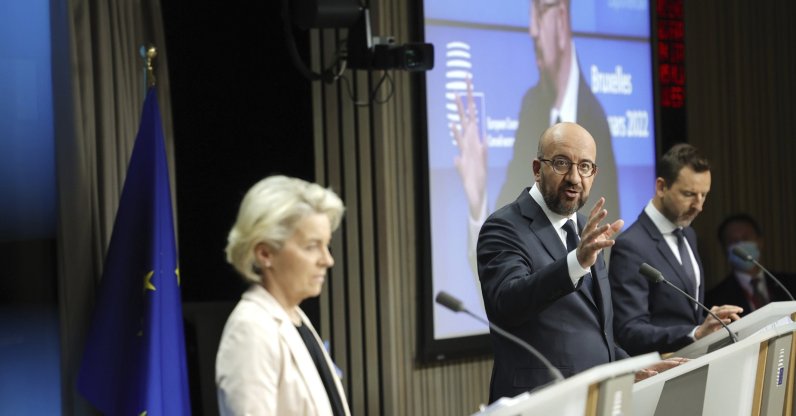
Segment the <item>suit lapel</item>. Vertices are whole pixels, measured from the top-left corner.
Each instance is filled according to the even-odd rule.
[[[580,290],[584,297],[586,297],[597,310],[600,315],[600,320],[605,326],[605,312],[610,305],[607,305],[607,300],[611,298],[607,292],[610,289],[607,284],[601,284],[600,277],[604,271],[603,253],[599,253],[594,265],[590,266],[590,271],[594,285],[594,293],[597,297],[596,300],[586,288],[581,287]],[[578,212],[577,216],[578,222],[578,233],[581,234],[588,218]]]
[[[562,243],[559,235],[552,225],[542,209],[539,205],[529,194],[529,187],[521,194],[517,200],[521,214],[529,220],[529,227],[536,236],[550,256],[554,259],[560,259],[568,254],[565,247]],[[603,311],[606,306],[600,303],[600,299],[594,299],[585,287],[581,286],[577,291],[582,300],[598,314],[601,323],[604,327],[604,315]],[[606,299],[597,280],[598,280],[594,266],[591,271],[594,281],[596,290],[601,293],[601,298]],[[581,232],[586,220],[584,216],[578,213],[578,223],[579,233]]]
[[[550,256],[554,259],[559,259],[567,255],[566,249],[560,240],[559,236],[542,209],[528,193],[529,188],[527,188],[519,197],[518,202],[522,215],[529,220],[529,227],[536,236]]]
[[[682,265],[677,259],[663,236],[646,213],[642,213],[640,217],[643,227],[650,236],[652,240],[656,241],[656,246],[659,253],[667,262],[675,273],[675,276],[668,276],[664,275],[664,277],[671,281],[676,278],[679,283],[678,286],[686,290],[689,294],[693,295],[695,291],[695,283],[685,275],[685,271]]]
[[[253,286],[253,290],[248,292],[253,300],[263,307],[277,321],[279,336],[287,345],[292,361],[298,369],[302,379],[306,385],[308,392],[324,391],[324,387],[314,363],[303,340],[286,312],[269,292],[260,286]],[[311,397],[316,413],[329,407],[328,396],[319,394],[312,394]],[[300,312],[302,318],[306,323],[306,317]]]
[[[695,296],[701,303],[704,298],[704,285],[700,286],[699,293],[696,293],[696,283],[693,279],[686,275],[684,268],[674,255],[670,247],[661,233],[646,213],[642,212],[640,219],[644,228],[653,240],[657,241],[657,249],[664,259],[669,263],[670,267],[674,272],[674,276],[663,276],[674,284],[681,288],[690,295]],[[685,235],[693,253],[702,276],[704,275],[697,251],[695,238],[686,231]],[[694,306],[692,310],[694,316],[695,322],[701,322],[702,317],[701,312],[698,307]]]
[[[306,384],[308,392],[313,392],[326,391],[319,376],[313,360],[295,326],[291,321],[287,320],[280,323],[279,330],[280,336],[289,347],[289,351],[296,366],[301,374],[302,378]],[[316,394],[311,395],[316,411],[328,407],[328,398],[326,406],[319,402],[326,398],[326,395]]]
[[[685,236],[688,243],[692,250],[696,263],[695,268],[697,268],[701,277],[702,275],[702,283],[699,287],[699,293],[697,293],[697,298],[700,302],[704,302],[704,294],[705,290],[704,277],[705,275],[702,264],[701,259],[697,250],[697,246],[696,235],[692,228],[685,228]],[[692,289],[697,282],[692,282]],[[701,313],[697,314],[701,317]]]
[[[695,267],[701,277],[701,283],[698,288],[698,291],[695,290],[696,281],[691,281],[692,293],[697,292],[696,297],[699,302],[704,303],[705,297],[705,275],[700,257],[697,249],[696,232],[691,228],[689,227],[685,229],[685,236],[694,256],[696,262]],[[701,308],[695,307],[694,310],[694,315],[696,322],[701,322],[703,318],[703,313]]]
[[[333,374],[334,374],[336,370],[335,365],[330,356],[323,346],[322,340],[318,337],[317,332],[307,316],[299,309],[299,313],[302,319],[304,325],[311,329],[314,336],[315,340],[321,347],[324,352],[325,363]],[[338,377],[333,377],[338,394],[338,395],[348,416],[348,408],[349,408],[344,390],[340,380]]]

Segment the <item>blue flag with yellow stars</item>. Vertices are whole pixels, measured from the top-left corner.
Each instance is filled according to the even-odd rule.
[[[170,191],[168,166],[157,96],[153,87],[149,89],[144,103],[141,121],[129,165],[106,257],[92,323],[86,342],[78,380],[78,390],[99,410],[108,415],[169,415],[190,415],[190,406],[177,257]]]

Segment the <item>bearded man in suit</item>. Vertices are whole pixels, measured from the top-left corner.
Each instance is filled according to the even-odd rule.
[[[710,165],[694,146],[678,143],[662,156],[656,166],[655,194],[634,223],[618,237],[611,251],[609,274],[615,313],[614,324],[618,341],[629,354],[636,355],[656,351],[662,353],[675,351],[710,333],[722,328],[721,323],[711,316],[705,317],[704,311],[686,297],[667,285],[651,283],[639,273],[640,264],[646,263],[660,271],[666,279],[699,301],[704,303],[705,273],[697,248],[696,232],[689,226],[701,211],[711,185]],[[726,324],[738,319],[742,309],[733,304],[713,308],[713,312]]]
[[[623,220],[601,225],[609,213],[603,208],[604,198],[599,198],[587,217],[577,212],[586,202],[598,169],[596,144],[592,136],[582,127],[574,123],[563,122],[552,126],[543,133],[532,168],[535,179],[533,186],[522,190],[516,200],[489,216],[480,231],[477,247],[477,264],[485,308],[489,320],[533,346],[567,377],[595,366],[629,357],[614,341],[613,318],[610,287],[602,250],[613,245],[612,235],[622,228]],[[543,364],[521,347],[493,331],[491,338],[494,351],[494,363],[490,387],[490,403],[504,396],[512,397],[543,385],[549,381],[549,372]],[[637,378],[644,378],[680,362],[665,362],[637,374]]]

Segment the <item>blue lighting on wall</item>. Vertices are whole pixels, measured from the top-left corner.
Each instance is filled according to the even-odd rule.
[[[0,241],[55,238],[55,175],[53,118],[49,2],[45,0],[29,0],[25,1],[4,1],[0,7],[0,100]]]

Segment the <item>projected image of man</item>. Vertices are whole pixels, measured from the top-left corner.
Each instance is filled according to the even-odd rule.
[[[571,27],[570,0],[532,0],[529,9],[529,35],[533,41],[536,61],[540,73],[538,83],[526,92],[522,101],[511,160],[508,165],[505,180],[498,195],[495,206],[490,210],[487,206],[487,142],[480,136],[470,82],[465,105],[459,108],[461,127],[451,126],[460,152],[454,161],[467,197],[469,212],[469,242],[468,256],[471,267],[475,268],[475,238],[488,213],[513,201],[516,190],[526,186],[529,179],[528,170],[539,143],[539,138],[544,130],[558,122],[571,122],[579,124],[591,134],[597,144],[597,156],[600,161],[600,179],[593,184],[594,193],[605,198],[604,208],[610,212],[619,213],[616,167],[611,141],[611,135],[604,109],[591,90],[580,70]]]
[[[605,198],[605,208],[610,212],[619,212],[615,161],[611,143],[611,135],[604,109],[591,90],[580,70],[571,27],[570,0],[532,0],[530,4],[528,33],[533,41],[536,62],[539,69],[539,80],[523,97],[512,158],[508,166],[506,179],[502,186],[494,208],[498,208],[512,201],[516,190],[522,188],[528,181],[528,168],[532,161],[528,156],[534,154],[538,146],[538,140],[544,130],[557,122],[576,122],[590,132],[598,144],[598,156],[601,162],[600,179],[594,183],[594,191]],[[458,172],[462,180],[467,197],[471,219],[471,226],[474,236],[487,214],[486,182],[487,144],[480,135],[471,95],[467,96],[465,107],[460,112],[461,128],[452,127],[460,152],[455,161]]]

